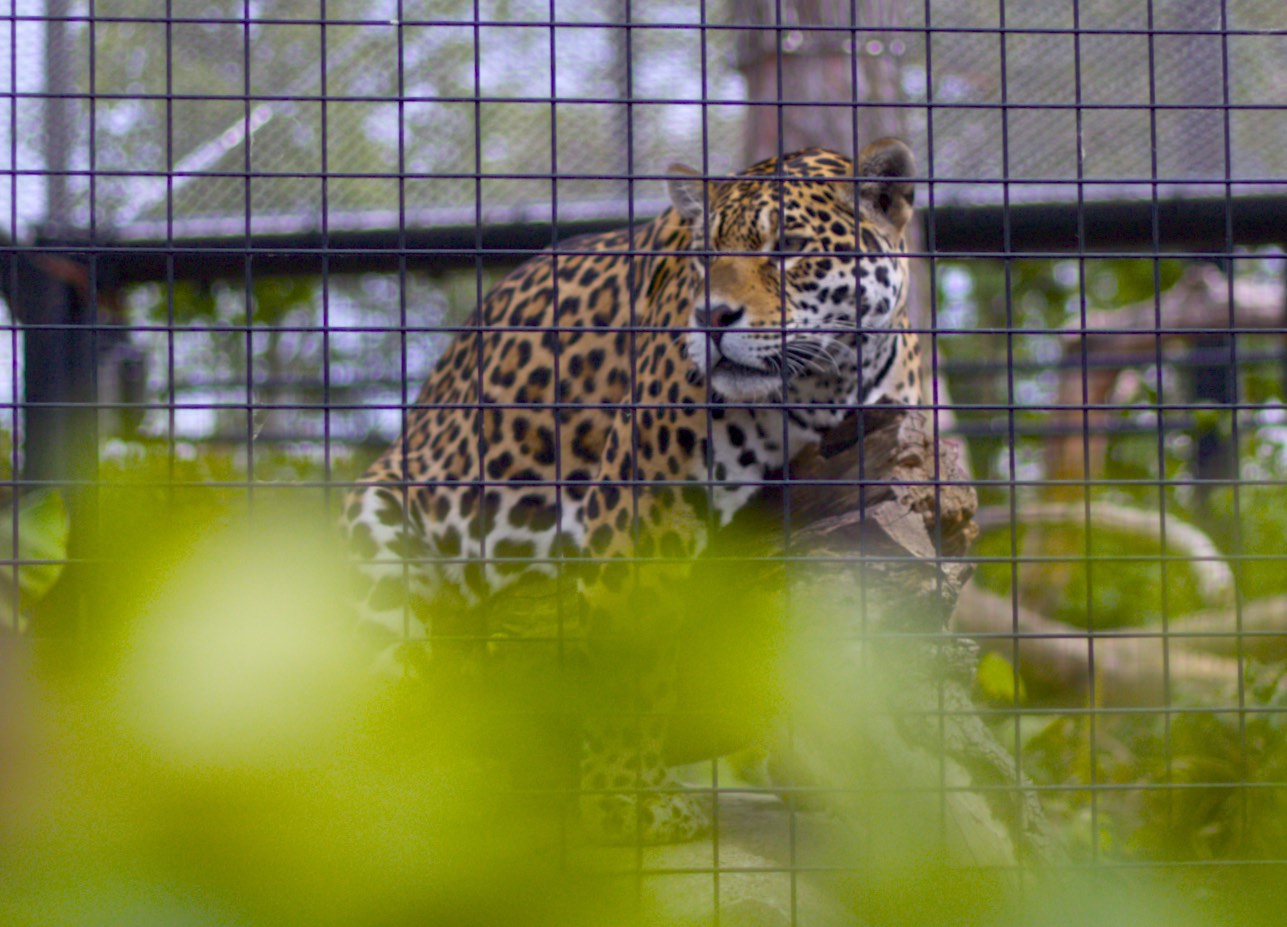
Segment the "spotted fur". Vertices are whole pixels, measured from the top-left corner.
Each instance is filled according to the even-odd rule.
[[[470,608],[524,576],[555,573],[560,563],[583,563],[586,598],[602,602],[627,594],[640,580],[630,565],[638,559],[690,559],[757,491],[855,406],[881,398],[920,403],[918,344],[905,315],[907,268],[903,233],[911,215],[913,158],[904,144],[886,138],[863,150],[858,165],[832,151],[810,149],[759,163],[733,178],[708,182],[676,165],[668,184],[673,207],[639,228],[574,239],[523,264],[487,294],[465,332],[449,346],[408,412],[405,433],[374,463],[346,502],[344,522],[365,579],[364,618],[400,640],[428,637],[428,602]],[[607,718],[587,721],[586,814],[608,839],[674,840],[691,837],[705,827],[705,809],[689,795],[669,793],[660,757],[663,721],[627,736]],[[664,708],[670,698],[665,657],[658,656],[644,698]],[[591,633],[611,633],[611,616],[590,623]]]

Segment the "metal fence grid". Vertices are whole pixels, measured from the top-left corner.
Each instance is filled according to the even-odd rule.
[[[151,530],[130,520],[165,503],[213,534],[234,509],[261,512],[308,493],[317,535],[329,535],[344,494],[408,421],[422,380],[454,339],[482,336],[470,313],[493,284],[545,246],[647,220],[666,208],[667,163],[680,159],[717,178],[804,139],[848,151],[882,134],[904,137],[917,156],[911,323],[926,350],[924,406],[936,441],[959,443],[978,501],[979,539],[961,560],[974,568],[947,638],[978,642],[969,706],[905,704],[945,728],[961,713],[981,720],[1011,764],[1001,781],[941,760],[932,793],[1007,794],[1021,819],[1031,798],[1060,847],[1060,870],[1180,872],[1223,900],[1233,879],[1287,864],[1287,514],[1285,218],[1287,213],[1287,12],[1279,0],[764,0],[290,0],[11,0],[0,21],[9,66],[0,72],[0,287],[10,311],[0,349],[12,372],[0,382],[6,494],[4,641],[101,639],[126,548]],[[714,836],[690,851],[635,847],[607,867],[634,876],[635,911],[738,923],[762,902],[783,923],[841,923],[852,905],[896,903],[870,880],[891,818],[840,825],[810,804],[826,783],[761,774],[773,752],[686,768],[693,793],[722,793]],[[523,873],[482,850],[466,827],[458,845],[534,892]],[[928,894],[981,904],[942,873],[924,877]],[[1022,847],[974,861],[1003,872],[1030,865]],[[559,829],[559,872],[580,872],[574,841]],[[705,898],[709,911],[668,907],[656,898]],[[199,543],[169,524],[157,532],[177,548]],[[477,911],[523,911],[467,893]],[[932,909],[912,905],[907,922],[936,922]],[[760,826],[759,857],[736,841]],[[518,783],[507,792],[550,792],[549,784]],[[880,786],[915,793],[920,778]],[[559,461],[556,492],[572,488]],[[853,854],[827,856],[838,838]]]

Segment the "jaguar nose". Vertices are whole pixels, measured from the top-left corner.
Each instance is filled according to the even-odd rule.
[[[715,303],[703,309],[698,309],[695,314],[695,319],[699,327],[707,330],[708,336],[717,348],[720,344],[722,333],[718,330],[730,327],[738,322],[745,315],[745,310],[720,303]]]

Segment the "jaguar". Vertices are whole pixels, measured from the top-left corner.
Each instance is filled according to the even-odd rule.
[[[921,403],[919,344],[907,317],[908,263],[904,236],[913,213],[915,160],[898,139],[881,139],[863,149],[855,160],[815,147],[764,160],[729,178],[709,178],[674,164],[665,179],[671,205],[652,221],[628,229],[574,238],[525,262],[492,288],[437,362],[406,414],[403,433],[371,466],[345,500],[342,521],[360,573],[362,622],[386,637],[389,665],[433,673],[441,629],[431,616],[479,608],[513,584],[574,569],[590,662],[622,651],[602,643],[625,637],[621,617],[693,559],[766,482],[789,476],[789,464],[857,406],[882,401]],[[676,786],[664,766],[671,644],[658,644],[630,709],[585,720],[580,768],[582,818],[593,833],[608,841],[670,842],[692,838],[708,828],[708,802]],[[672,632],[666,609],[648,613],[659,640]]]

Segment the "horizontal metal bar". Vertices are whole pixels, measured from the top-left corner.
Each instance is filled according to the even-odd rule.
[[[1136,248],[1161,252],[1186,251],[1224,254],[1230,244],[1245,246],[1280,245],[1287,241],[1287,194],[1256,197],[1175,198],[1156,201],[1086,202],[1078,204],[938,205],[922,216],[928,250],[1016,256],[1015,252],[1049,251],[1064,254]]]
[[[585,489],[598,485],[609,485],[624,489],[650,490],[662,487],[697,487],[705,489],[758,486],[778,489],[800,486],[837,487],[968,487],[1004,490],[1041,489],[1066,487],[1083,490],[1115,488],[1173,489],[1178,487],[1231,488],[1259,487],[1270,488],[1287,487],[1287,479],[1231,477],[1214,478],[1122,478],[1096,477],[1092,479],[998,478],[902,480],[854,479],[850,480],[791,478],[778,480],[752,479],[724,482],[713,479],[679,480],[616,479],[600,481],[595,480],[541,479],[521,482],[523,488]],[[18,489],[47,486],[52,487],[109,486],[114,491],[137,489],[145,492],[158,486],[174,486],[178,488],[242,488],[295,490],[313,488],[343,490],[371,484],[357,480],[292,480],[289,484],[251,479],[164,481],[130,484],[112,484],[99,480],[79,480],[73,479],[29,481],[16,478],[0,484]],[[456,482],[440,481],[432,484],[457,489],[511,489],[517,484],[501,479],[472,477]],[[423,481],[385,481],[384,486],[396,490],[427,486]],[[245,436],[220,442],[234,450],[244,450],[249,446]],[[177,438],[175,444],[196,443]],[[1266,559],[1279,559],[1277,554]]]
[[[857,549],[846,555],[808,553],[803,555],[786,552],[756,556],[703,555],[696,562],[692,557],[638,556],[598,557],[591,555],[508,557],[483,554],[476,556],[427,556],[423,558],[363,557],[362,563],[372,565],[439,567],[472,563],[499,564],[540,564],[552,566],[610,562],[631,565],[755,564],[774,565],[797,564],[893,564],[924,563],[926,559],[912,554],[869,554]],[[1071,554],[1063,557],[1019,554],[987,556],[982,555],[952,556],[939,554],[933,558],[935,564],[993,565],[1072,564],[1108,565],[1133,563],[1144,564],[1254,563],[1287,564],[1287,555],[1230,554],[1207,557],[1159,552],[1139,555]],[[1034,631],[969,633],[968,638],[1013,639],[1074,639],[1092,635],[1097,638],[1172,637],[1170,630],[1143,634],[1132,634],[1115,627],[1090,630],[1074,628],[1065,632],[1040,632]],[[127,557],[100,556],[92,558],[66,558],[35,560],[0,560],[0,569],[14,565],[51,565],[79,562],[133,562]],[[1234,636],[1284,637],[1284,632],[1276,629],[1257,632],[1250,629],[1239,631],[1231,629],[1196,632],[1189,636],[1222,638]],[[153,483],[148,485],[106,486],[110,490],[122,489],[153,490],[160,487],[182,490],[190,488],[188,483]],[[255,483],[256,491],[284,488],[279,484]],[[913,632],[900,631],[886,636],[909,637]],[[785,525],[781,536],[789,536],[796,529]],[[1012,528],[1007,522],[993,530],[1002,531]],[[503,532],[497,531],[496,539],[504,538]],[[488,544],[491,538],[483,537],[482,544]],[[293,483],[285,489],[297,489]]]
[[[182,403],[165,401],[113,403],[66,401],[12,402],[0,403],[0,409],[15,408],[101,409],[117,407],[136,409],[162,409],[325,412],[346,411],[439,411],[492,412],[508,410],[531,412],[575,412],[598,411],[610,414],[635,413],[646,411],[677,411],[698,412],[735,409],[802,411],[814,412],[833,411],[853,412],[857,407],[842,403],[808,403],[694,402],[689,404],[622,400],[617,402],[536,401],[528,402],[415,402],[350,402],[258,401],[251,398],[247,400],[222,400]],[[1215,404],[1209,400],[1140,405],[1101,403],[962,403],[942,404],[922,403],[905,407],[918,412],[948,411],[959,414],[989,412],[1024,414],[1042,414],[1052,412],[1090,413],[1094,412],[1151,414],[1167,411],[1186,411],[1230,414],[1236,411],[1263,412],[1268,407],[1262,403],[1238,402]],[[245,389],[253,393],[257,388],[252,381]]]
[[[404,263],[407,269],[430,272],[520,263],[558,241],[583,234],[615,230],[626,224],[621,218],[552,223],[542,221],[476,226],[395,228],[354,231],[332,229],[276,234],[92,242],[63,240],[21,249],[94,256],[99,263],[111,263],[102,276],[122,284],[185,279],[243,278],[247,274],[321,276],[323,258],[328,273],[397,272]],[[1027,204],[1003,206],[938,206],[922,217],[929,249],[911,255],[943,259],[1005,256],[1011,259],[1060,257],[1071,253],[1106,252],[1099,255],[1141,258],[1164,253],[1202,258],[1228,254],[1229,242],[1243,247],[1287,242],[1287,196],[1270,196],[1069,204]],[[575,250],[560,250],[567,257],[580,253]]]
[[[1032,360],[1008,360],[1003,356],[963,359],[951,358],[938,360],[934,370],[941,375],[1002,374],[1006,366],[1017,372],[1041,372],[1056,369],[1116,369],[1157,365],[1182,368],[1230,362],[1228,348],[1197,348],[1180,352],[1167,347],[1160,355],[1154,351],[1124,353],[1119,355],[1065,356],[1051,362]],[[312,376],[279,374],[254,379],[251,385],[256,389],[314,391],[325,389],[336,391],[361,390],[394,392],[411,385],[399,378],[360,375],[344,377],[333,372],[329,382]],[[187,375],[172,382],[171,388],[181,391],[247,389],[245,377]],[[1238,368],[1284,362],[1284,350],[1239,350],[1237,354]],[[310,334],[335,333],[338,329],[321,326],[290,326],[285,331]],[[398,326],[379,331],[400,334],[436,334],[440,330],[432,328],[405,328]],[[1167,409],[1165,404],[1150,404],[1143,406],[1122,406],[1134,411]],[[258,333],[284,330],[274,326],[268,329],[255,326],[249,330]],[[1272,336],[1287,334],[1285,329],[1256,331]],[[167,329],[177,334],[187,334],[187,328]],[[971,331],[951,330],[948,334],[976,334]],[[245,335],[247,327],[231,329],[238,335]],[[1211,332],[1221,335],[1230,334],[1224,328]],[[946,335],[942,330],[931,330],[930,335]],[[218,330],[203,327],[202,332],[211,333]],[[953,408],[970,408],[954,403]],[[1170,333],[1158,332],[1162,337]]]
[[[502,334],[636,334],[679,334],[713,332],[719,329],[697,325],[627,325],[609,329],[571,325],[520,326],[501,324],[276,324],[268,322],[170,325],[159,323],[118,324],[105,322],[93,325],[66,323],[12,323],[0,324],[0,333],[22,331],[82,331],[90,329],[97,333],[170,333],[187,337],[192,335],[303,334],[370,334],[451,335],[463,338]],[[1081,336],[1114,336],[1201,337],[1215,335],[1280,336],[1287,333],[1287,319],[1281,327],[1223,325],[1202,328],[1168,326],[1142,328],[1108,327],[1085,328],[1076,326],[1058,328],[982,325],[967,327],[934,327],[910,326],[900,331],[950,342],[956,336],[1020,336],[1068,339],[1075,345]],[[1033,363],[1034,369],[1051,369],[1063,366],[1078,367],[1115,366],[1122,357],[1155,364],[1157,354],[1151,352],[1134,355],[1089,355],[1084,360],[1078,356],[1043,364]],[[888,327],[852,326],[809,328],[811,334],[853,335],[889,333]],[[759,330],[785,336],[797,330],[766,325]],[[1229,358],[1226,349],[1210,348],[1209,356]],[[1163,355],[1163,362],[1183,363]],[[1021,362],[1016,364],[1016,370],[1025,369]]]
[[[473,94],[406,94],[397,100],[404,104],[507,104],[541,106],[607,105],[732,107],[752,109],[803,106],[820,109],[852,110],[856,103],[847,100],[791,99],[749,100],[743,97],[651,97],[641,96],[530,94],[503,95]],[[986,111],[1037,111],[1202,112],[1241,111],[1287,112],[1287,104],[1252,102],[1138,103],[1074,102],[1012,102],[977,100],[954,100],[872,101],[861,101],[862,108],[925,111],[981,110]],[[299,93],[287,95],[280,93],[87,92],[53,92],[34,90],[0,90],[0,100],[15,101],[71,100],[81,102],[207,102],[238,103],[362,103],[387,105],[393,102],[388,95]]]
[[[15,13],[1,17],[4,22],[162,24],[250,26],[257,25],[348,27],[433,27],[521,29],[607,29],[637,32],[682,30],[691,32],[814,33],[849,33],[870,31],[874,27],[859,22],[850,24],[818,24],[787,22],[778,24],[718,23],[673,20],[650,22],[617,20],[581,21],[554,17],[515,19],[409,17],[404,19],[339,17],[331,18],[307,17],[287,18],[268,16],[208,17],[140,15],[134,16],[101,14],[77,15],[20,14]],[[1287,30],[1278,29],[1200,28],[1079,27],[907,25],[882,23],[878,28],[882,34],[1045,35],[1088,36],[1102,35],[1177,36],[1244,36],[1259,37],[1287,35]],[[792,53],[784,51],[784,57],[791,57]]]

